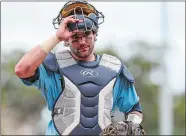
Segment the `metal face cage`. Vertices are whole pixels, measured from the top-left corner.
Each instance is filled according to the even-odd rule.
[[[74,18],[77,19],[83,20],[82,22],[72,23],[68,23],[67,26],[69,30],[70,31],[74,31],[75,29],[81,31],[92,31],[92,30],[96,32],[98,30],[100,23],[101,25],[104,21],[104,15],[100,12],[96,10],[94,6],[85,1],[81,1],[73,0],[75,1],[70,1],[66,3],[62,9],[60,11],[57,17],[53,19],[53,25],[55,29],[59,29],[58,28],[60,24],[66,16],[74,15]]]

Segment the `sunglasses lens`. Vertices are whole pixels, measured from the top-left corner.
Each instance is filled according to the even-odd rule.
[[[67,24],[67,26],[70,32],[71,30],[71,32],[74,31],[76,28],[76,23],[71,23],[71,22]]]
[[[88,17],[81,15],[76,15],[77,19],[83,20],[83,22],[72,23],[68,23],[67,26],[71,32],[72,31],[73,31],[77,29],[77,30],[82,31],[91,31],[94,26],[94,21]]]

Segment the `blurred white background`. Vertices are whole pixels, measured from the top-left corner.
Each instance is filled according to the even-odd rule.
[[[93,5],[100,11],[104,13],[105,17],[105,22],[100,25],[98,40],[96,46],[97,49],[106,47],[102,45],[108,45],[108,43],[112,44],[115,40],[119,43],[114,47],[119,53],[125,50],[125,57],[131,53],[127,51],[127,46],[125,46],[128,42],[132,40],[143,39],[151,43],[160,44],[162,39],[161,36],[161,15],[160,11],[161,6],[161,2],[92,2]],[[56,16],[64,4],[64,2],[2,2],[2,25],[2,41],[1,48],[3,52],[8,52],[15,48],[19,48],[23,49],[28,50],[35,46],[47,38],[51,35],[55,33],[52,23],[52,19]],[[167,54],[166,61],[168,77],[170,87],[178,93],[183,92],[185,87],[185,6],[184,2],[166,2],[168,11],[168,35],[170,48],[170,52]]]

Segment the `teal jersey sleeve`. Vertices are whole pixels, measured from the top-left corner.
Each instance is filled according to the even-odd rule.
[[[113,100],[114,100],[113,104],[113,108],[112,110],[116,109],[114,108],[119,108],[120,111],[125,113],[130,112],[131,109],[138,103],[139,103],[139,98],[135,89],[134,85],[135,84],[127,80],[125,76],[121,74],[117,77],[115,85],[113,91]]]
[[[45,135],[50,135],[48,136],[54,135],[58,136],[59,135],[55,128],[52,120],[51,120],[48,125],[48,127],[46,131]]]
[[[61,85],[62,87],[61,78],[61,77],[59,73],[51,71],[47,69],[41,64],[36,71],[35,75],[33,77],[25,79],[21,79],[24,84],[28,86],[33,86],[37,88],[37,89],[41,91],[41,93],[44,97],[50,111],[52,111],[54,104],[57,99],[57,98],[62,91]],[[47,127],[45,135],[59,135],[55,129],[54,125],[52,121],[53,120],[51,120],[48,125],[48,129]]]
[[[59,94],[62,90],[61,86],[62,84],[60,80],[61,80],[61,75],[56,72],[51,71],[47,69],[41,64],[38,68],[34,76],[30,78],[25,79],[21,79],[24,84],[28,86],[34,86],[39,90],[40,90],[48,105],[48,109],[51,110],[52,110],[54,103],[57,98]],[[34,79],[36,80],[33,80]]]

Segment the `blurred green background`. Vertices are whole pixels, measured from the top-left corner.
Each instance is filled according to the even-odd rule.
[[[1,134],[35,134],[40,135],[44,134],[48,122],[44,120],[42,112],[45,106],[45,101],[38,90],[36,88],[24,86],[20,80],[15,76],[14,72],[14,68],[16,64],[24,54],[26,52],[19,50],[13,50],[15,51],[4,54],[2,54],[1,77],[1,91],[2,89],[1,96]],[[109,54],[114,55],[121,59],[124,63],[129,69],[135,78],[136,82],[135,84],[137,92],[139,96],[143,111],[144,116],[144,120],[142,124],[149,135],[156,135],[160,134],[159,129],[159,94],[161,90],[161,86],[152,82],[150,78],[150,74],[155,70],[162,69],[161,63],[162,57],[166,50],[166,46],[154,46],[144,41],[132,41],[130,44],[130,48],[133,50],[137,50],[137,52],[127,59],[122,58],[113,48],[114,44],[102,50],[98,50],[97,53],[100,54],[105,53]],[[174,102],[173,106],[174,124],[173,123],[174,128],[173,133],[176,135],[185,135],[185,93],[173,96]],[[153,52],[156,54],[152,60],[149,59],[147,52]]]

